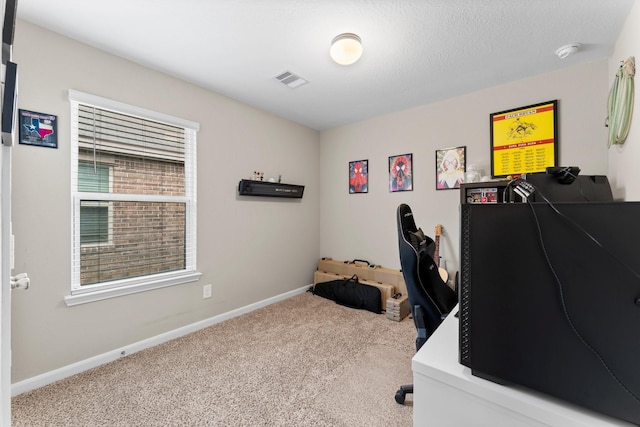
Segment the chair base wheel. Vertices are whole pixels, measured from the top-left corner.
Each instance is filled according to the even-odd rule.
[[[405,400],[407,394],[412,394],[413,392],[413,385],[411,384],[409,385],[404,385],[399,388],[395,395],[395,399],[398,404],[404,404]]]

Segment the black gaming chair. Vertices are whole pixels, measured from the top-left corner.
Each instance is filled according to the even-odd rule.
[[[400,260],[403,275],[407,290],[411,313],[417,330],[416,351],[420,349],[427,340],[457,303],[457,294],[441,278],[433,258],[435,244],[433,240],[416,227],[411,208],[405,204],[401,204],[397,210],[397,222]],[[413,393],[413,384],[404,385],[396,392],[395,399],[397,403],[403,404],[407,393]]]

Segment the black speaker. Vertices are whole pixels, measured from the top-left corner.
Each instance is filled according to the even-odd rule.
[[[3,90],[2,103],[2,115],[1,120],[2,142],[4,145],[11,146],[13,143],[13,137],[15,124],[17,97],[17,78],[17,65],[9,60],[6,64],[5,82]]]
[[[12,59],[11,55],[11,51],[14,41],[17,6],[17,0],[6,0],[5,7],[5,12],[3,25],[2,42],[2,63],[5,64]]]

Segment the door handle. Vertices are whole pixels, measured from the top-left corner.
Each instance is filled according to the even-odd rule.
[[[12,289],[22,289],[26,290],[29,289],[30,283],[30,279],[27,274],[28,273],[22,273],[15,276],[11,276],[10,280],[11,288]]]

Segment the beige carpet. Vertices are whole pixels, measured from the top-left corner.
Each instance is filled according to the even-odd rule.
[[[393,398],[399,385],[412,382],[411,359],[414,353],[415,330],[410,319],[396,322],[370,312],[346,308],[320,297],[307,293],[292,298],[91,370],[12,399],[12,426],[337,426],[412,426],[412,401],[410,395],[404,405],[398,405]]]

